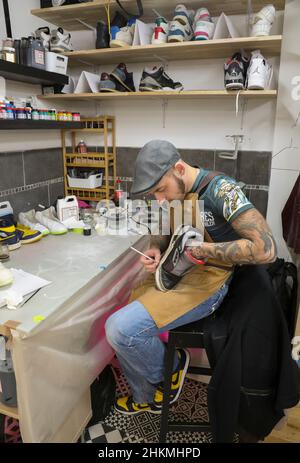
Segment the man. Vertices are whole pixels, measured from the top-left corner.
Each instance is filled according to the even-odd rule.
[[[116,400],[115,408],[121,413],[129,415],[147,411],[151,413],[161,413],[163,397],[164,364],[165,346],[158,334],[200,319],[209,315],[220,306],[228,290],[233,271],[234,265],[249,264],[264,264],[275,261],[276,255],[276,248],[273,236],[264,218],[245,196],[235,180],[223,174],[209,172],[204,169],[191,166],[182,160],[176,148],[167,141],[155,140],[146,144],[141,150],[136,161],[132,194],[153,194],[158,201],[186,200],[198,198],[204,201],[204,224],[206,232],[206,240],[190,248],[188,238],[197,237],[198,232],[195,228],[182,226],[179,236],[151,236],[150,248],[144,253],[154,260],[142,257],[141,262],[149,275],[146,281],[132,292],[130,303],[109,317],[106,323],[107,340],[114,349],[124,373],[131,387],[133,395]],[[188,350],[178,349],[175,356],[171,390],[171,403],[175,402],[180,394],[189,362]]]

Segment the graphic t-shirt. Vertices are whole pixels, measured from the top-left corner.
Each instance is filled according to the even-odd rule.
[[[214,242],[224,242],[236,240],[240,238],[238,234],[233,228],[231,224],[241,213],[249,209],[254,208],[254,205],[250,202],[234,179],[221,173],[212,180],[199,199],[204,201],[204,225]],[[209,170],[201,169],[193,185],[191,192],[195,192],[198,186],[205,176],[210,172]]]

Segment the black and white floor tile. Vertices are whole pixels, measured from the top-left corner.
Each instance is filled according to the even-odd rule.
[[[86,429],[84,438],[86,443],[156,443],[159,439],[160,420],[161,416],[145,412],[132,416],[123,415],[112,409],[110,413],[103,422],[100,422]],[[170,421],[198,421],[208,422],[207,401],[207,385],[188,378],[186,378],[184,386],[178,401],[171,407]],[[207,433],[191,432],[169,432],[167,438],[167,442],[174,443],[203,443],[212,441],[211,434]],[[117,397],[128,395],[130,394],[130,388],[121,370],[115,361],[113,367],[117,385],[116,392]]]

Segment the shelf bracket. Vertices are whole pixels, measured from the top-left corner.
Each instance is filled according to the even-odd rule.
[[[166,126],[166,112],[168,105],[168,99],[164,98],[163,97],[162,106],[162,120],[163,128],[167,127]]]
[[[83,25],[88,29],[94,31],[92,32],[96,32],[96,28],[92,26],[91,26],[84,21],[79,18],[74,18],[76,21]]]

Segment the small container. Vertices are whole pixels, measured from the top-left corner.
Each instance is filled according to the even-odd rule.
[[[81,118],[80,113],[72,113],[72,120],[75,122],[80,122]]]
[[[85,225],[83,229],[83,235],[86,236],[91,236],[91,226],[87,225]]]
[[[25,110],[26,119],[29,120],[33,119],[32,118],[32,109],[30,107],[26,107]]]
[[[38,120],[40,119],[39,112],[37,109],[33,109],[32,112],[32,114],[31,115],[33,120]]]
[[[11,47],[3,47],[3,57],[5,61],[7,61],[15,63],[16,61],[16,53],[15,48]]]
[[[82,140],[80,140],[80,141],[76,148],[76,151],[81,154],[86,154],[87,152],[87,147],[84,141]]]

